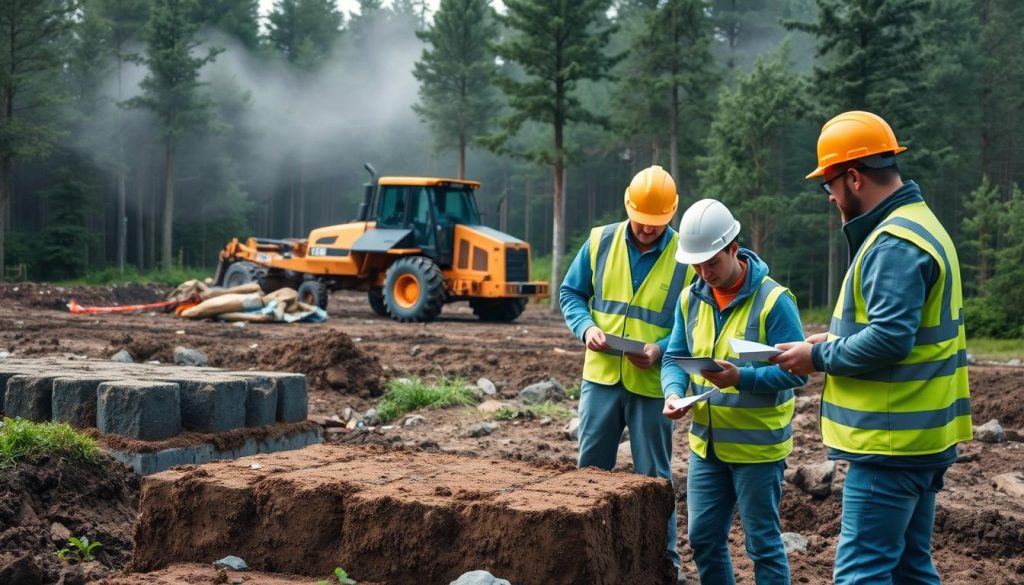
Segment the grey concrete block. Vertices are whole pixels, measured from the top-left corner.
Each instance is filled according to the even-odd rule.
[[[0,413],[5,414],[5,400],[7,384],[9,379],[17,375],[26,374],[30,372],[27,368],[21,367],[15,364],[0,362]]]
[[[244,379],[219,377],[204,375],[191,379],[174,379],[181,391],[181,424],[184,429],[202,432],[223,432],[243,427],[246,421],[246,405],[247,385]]]
[[[278,399],[276,386],[273,380],[269,376],[249,374],[243,376],[247,384],[247,392],[245,404],[246,419],[245,426],[250,427],[266,426],[274,423],[276,419]]]
[[[39,422],[50,421],[52,417],[52,392],[53,376],[41,376],[29,374],[19,374],[12,377],[7,381],[6,392],[4,399],[4,415],[13,418],[19,417],[29,420]]]
[[[65,422],[76,428],[96,427],[97,421],[97,391],[100,384],[106,380],[98,378],[57,378],[53,380],[52,391],[52,419],[56,422]]]
[[[302,374],[275,372],[251,371],[241,371],[239,372],[228,372],[228,375],[269,377],[274,383],[277,394],[277,406],[276,419],[280,422],[297,422],[306,420],[308,411],[308,402],[306,376]]]
[[[125,435],[133,438],[145,440],[159,440],[177,435],[181,429],[181,404],[179,385],[169,383],[142,381],[101,382],[97,390],[97,427],[100,432]]]

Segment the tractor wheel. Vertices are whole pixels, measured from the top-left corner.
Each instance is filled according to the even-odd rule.
[[[389,268],[386,275],[384,289],[384,298],[386,307],[392,318],[401,322],[432,322],[441,312],[446,296],[442,273],[435,263],[427,258],[419,256],[411,256],[398,259]]]
[[[469,303],[474,313],[481,321],[490,322],[510,322],[516,320],[525,309],[528,300],[524,298],[505,298],[503,299],[478,299],[470,300]]]
[[[329,296],[327,289],[323,282],[316,280],[306,280],[300,284],[297,292],[299,301],[309,305],[313,305],[326,310]]]
[[[384,294],[382,288],[370,288],[367,294],[369,304],[374,313],[380,316],[386,317],[390,316],[385,300]]]
[[[285,287],[297,289],[300,285],[302,281],[301,276],[293,272],[279,269],[271,269],[261,274],[257,281],[260,286],[263,293],[268,294]]]
[[[252,263],[244,261],[240,261],[232,264],[227,268],[223,278],[223,287],[229,288],[253,282],[257,282],[265,275],[265,270],[261,267]]]

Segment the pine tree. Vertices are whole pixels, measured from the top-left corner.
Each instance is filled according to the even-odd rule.
[[[94,201],[93,185],[96,181],[92,168],[76,155],[66,154],[64,163],[58,166],[54,183],[44,194],[50,211],[41,234],[38,256],[39,275],[47,279],[68,279],[82,276],[87,268],[86,249],[96,237],[86,224],[86,210],[91,208]]]
[[[278,0],[268,18],[268,38],[271,44],[289,63],[307,71],[315,69],[325,61],[340,39],[343,16],[332,0]]]
[[[196,10],[192,18],[201,26],[210,26],[236,38],[249,50],[255,50],[259,43],[259,0],[203,0],[196,4]]]
[[[708,140],[709,154],[700,173],[702,192],[712,197],[720,197],[740,219],[752,249],[761,255],[768,237],[789,205],[781,181],[785,139],[807,108],[803,79],[792,72],[788,63],[788,52],[785,47],[772,57],[758,59],[750,73],[738,75],[735,88],[723,91]]]
[[[565,135],[566,127],[573,122],[607,124],[607,119],[584,108],[576,92],[581,81],[605,79],[615,60],[604,52],[614,28],[604,17],[610,5],[608,0],[566,0],[558,2],[543,0],[505,0],[506,14],[499,19],[510,31],[510,35],[496,46],[497,53],[508,62],[522,68],[524,78],[501,77],[498,83],[507,96],[513,113],[502,121],[503,132],[488,142],[492,148],[508,153],[511,140],[525,123],[534,122],[550,126],[553,136],[552,148],[537,148],[514,154],[551,165],[553,170],[551,304],[553,312],[558,310],[558,293],[565,242],[565,203],[563,186],[567,161]]]
[[[160,125],[159,134],[164,146],[164,202],[161,229],[161,268],[166,271],[171,270],[173,254],[172,239],[175,209],[174,168],[176,147],[186,132],[202,125],[210,119],[213,102],[201,93],[200,70],[207,64],[213,62],[221,49],[209,48],[205,56],[193,55],[200,43],[194,38],[198,27],[191,18],[194,13],[194,0],[156,0],[146,27],[146,53],[137,60],[148,68],[148,74],[140,84],[142,94],[128,101],[130,106],[150,109],[158,119]]]
[[[998,187],[992,184],[986,175],[979,186],[964,200],[965,216],[962,222],[958,250],[961,256],[961,268],[964,273],[965,294],[976,295],[985,291],[995,265],[995,258],[998,248],[998,239],[1003,231],[999,229],[1006,211]]]
[[[458,178],[466,177],[465,159],[467,146],[490,130],[490,121],[500,105],[491,81],[495,72],[494,55],[489,44],[497,35],[497,28],[492,10],[486,0],[442,0],[432,25],[416,35],[427,44],[412,73],[420,83],[420,103],[413,108],[432,130],[436,150],[455,148],[458,155]]]
[[[62,100],[55,78],[60,72],[67,46],[66,34],[73,24],[72,16],[77,7],[75,0],[0,0],[0,282],[6,275],[5,245],[13,166],[15,160],[38,158],[46,155],[62,134],[51,117],[37,115]]]

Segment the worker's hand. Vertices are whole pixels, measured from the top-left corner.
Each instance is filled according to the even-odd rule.
[[[812,343],[806,341],[802,342],[795,342],[776,344],[775,347],[785,352],[770,359],[770,362],[778,365],[784,370],[792,374],[801,375],[807,375],[815,371],[814,365],[811,356]]]
[[[814,334],[806,338],[805,340],[807,343],[814,344],[825,342],[828,340],[828,332],[824,333],[820,333]]]
[[[598,326],[592,326],[586,330],[584,336],[587,348],[593,351],[603,351],[609,349],[604,333]]]
[[[690,410],[692,405],[680,409],[672,407],[671,403],[680,398],[677,394],[671,394],[666,398],[663,410],[663,415],[673,420],[677,420],[683,417]]]
[[[740,377],[740,370],[733,364],[724,360],[715,360],[724,369],[717,372],[705,370],[701,370],[701,375],[719,389],[734,387],[739,383]]]
[[[643,354],[632,354],[628,353],[624,354],[630,361],[633,365],[641,369],[646,369],[652,366],[660,363],[661,355],[660,347],[656,344],[645,344]]]

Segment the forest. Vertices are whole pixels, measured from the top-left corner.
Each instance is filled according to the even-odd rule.
[[[867,110],[883,116],[909,151],[899,156],[902,177],[916,182],[958,245],[970,335],[1024,337],[1024,3],[1015,0],[597,0],[362,0],[350,11],[329,0],[0,0],[0,279],[60,282],[98,274],[145,276],[180,269],[212,270],[220,248],[234,236],[304,237],[310,229],[355,218],[369,161],[383,175],[465,177],[483,182],[477,195],[484,222],[532,244],[534,276],[557,282],[592,226],[623,220],[622,195],[634,172],[656,163],[677,179],[681,211],[698,198],[714,197],[728,204],[743,224],[742,244],[765,257],[775,278],[793,290],[802,309],[831,307],[849,259],[840,218],[817,183],[803,178],[815,165],[815,142],[822,123],[844,110]]]

